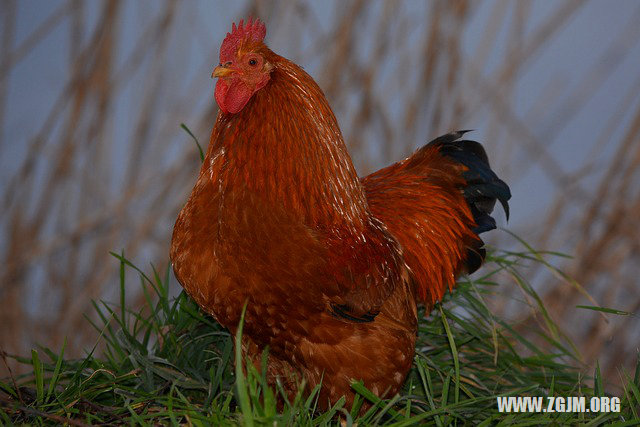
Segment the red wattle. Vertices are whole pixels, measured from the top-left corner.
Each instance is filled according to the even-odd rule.
[[[232,113],[237,113],[242,110],[253,94],[253,92],[241,79],[235,79],[230,81],[220,79],[216,85],[215,96],[217,102],[223,112]]]
[[[214,94],[216,101],[218,104],[220,109],[224,112],[228,112],[228,110],[225,106],[225,100],[229,87],[228,82],[222,79],[219,79],[216,84]]]

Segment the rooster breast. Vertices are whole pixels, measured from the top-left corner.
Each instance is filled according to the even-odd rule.
[[[279,377],[293,397],[297,391],[297,381],[305,378],[310,389],[322,381],[322,407],[327,401],[335,402],[345,394],[350,403],[354,396],[350,384],[353,379],[364,381],[365,385],[379,394],[396,393],[411,366],[416,334],[416,310],[412,292],[404,274],[388,296],[370,321],[354,322],[331,309],[335,305],[349,302],[334,271],[329,267],[333,251],[327,245],[322,232],[313,229],[259,195],[239,188],[227,188],[217,180],[224,166],[224,152],[217,157],[209,154],[192,193],[177,220],[172,241],[171,256],[176,276],[189,295],[224,326],[235,332],[243,307],[247,303],[243,343],[245,354],[259,366],[262,351],[269,346],[268,376],[273,385]],[[366,241],[370,244],[376,240],[371,238]]]

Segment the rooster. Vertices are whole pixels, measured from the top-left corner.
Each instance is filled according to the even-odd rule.
[[[477,142],[460,140],[464,132],[454,132],[433,140],[408,158],[360,179],[354,168],[335,117],[320,87],[301,67],[271,51],[263,42],[267,27],[257,19],[233,25],[220,47],[220,63],[214,70],[216,100],[220,108],[197,181],[175,224],[170,254],[176,278],[198,305],[234,334],[246,304],[242,342],[242,353],[260,369],[263,351],[268,348],[267,378],[272,385],[279,383],[291,398],[303,382],[311,389],[321,383],[319,405],[323,410],[345,395],[347,406],[353,402],[352,380],[361,381],[377,396],[388,397],[399,391],[412,364],[417,330],[417,302],[425,305],[428,313],[454,284],[457,276],[477,270],[486,255],[479,234],[497,227],[491,213],[497,199],[508,213],[509,187],[491,171],[484,148]]]

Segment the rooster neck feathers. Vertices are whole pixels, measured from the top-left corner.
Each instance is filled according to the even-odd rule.
[[[298,66],[263,47],[262,55],[274,66],[269,83],[255,94],[243,109],[235,114],[220,113],[213,131],[211,149],[224,153],[224,165],[220,170],[220,181],[225,184],[221,191],[248,191],[297,215],[309,226],[318,227],[341,228],[347,227],[353,231],[362,230],[370,216],[364,192],[349,156],[336,120],[321,90],[309,75]]]

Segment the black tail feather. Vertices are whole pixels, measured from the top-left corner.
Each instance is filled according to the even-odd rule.
[[[463,174],[467,184],[463,189],[463,193],[476,223],[476,226],[473,231],[479,234],[496,228],[496,222],[490,215],[493,211],[496,201],[499,201],[503,208],[507,219],[509,218],[509,208],[508,201],[511,197],[510,188],[491,169],[486,152],[481,144],[475,141],[459,139],[468,131],[459,131],[444,135],[430,142],[429,146],[438,145],[440,153],[457,161],[468,168]],[[471,273],[479,268],[486,255],[482,240],[478,237],[478,244],[468,250],[467,265],[467,271]]]
[[[478,270],[481,266],[486,256],[486,250],[483,246],[484,244],[481,239],[479,239],[477,247],[467,248],[467,257],[465,263],[468,274],[470,274]]]

